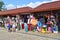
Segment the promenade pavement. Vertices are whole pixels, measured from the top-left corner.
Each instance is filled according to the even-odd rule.
[[[21,30],[17,32],[8,32],[7,29],[3,28],[0,27],[0,40],[60,40],[60,33],[54,34],[56,33],[42,33],[36,32],[38,31],[32,32],[33,31],[26,32],[23,30]]]

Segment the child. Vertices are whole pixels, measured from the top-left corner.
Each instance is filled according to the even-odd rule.
[[[8,32],[10,32],[10,27],[11,29],[10,23],[8,23]]]

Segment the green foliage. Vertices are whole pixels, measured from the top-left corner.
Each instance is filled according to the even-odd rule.
[[[3,1],[0,1],[0,12],[2,8],[4,4],[4,2]]]

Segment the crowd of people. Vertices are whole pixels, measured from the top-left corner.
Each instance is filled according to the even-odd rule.
[[[51,33],[58,33],[58,28],[55,16],[52,15],[47,17],[47,19],[44,19],[46,18],[39,16],[41,17],[36,18],[35,16],[32,15],[25,17],[19,19],[19,18],[14,19],[13,17],[12,19],[8,17],[8,19],[5,23],[5,27],[8,27],[8,31],[17,32],[19,30],[25,29],[26,32],[30,31],[34,31],[32,32],[36,31],[44,33],[48,32]]]

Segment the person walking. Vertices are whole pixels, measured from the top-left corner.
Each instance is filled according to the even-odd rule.
[[[8,25],[8,32],[12,31],[10,29],[11,27],[9,22]]]

